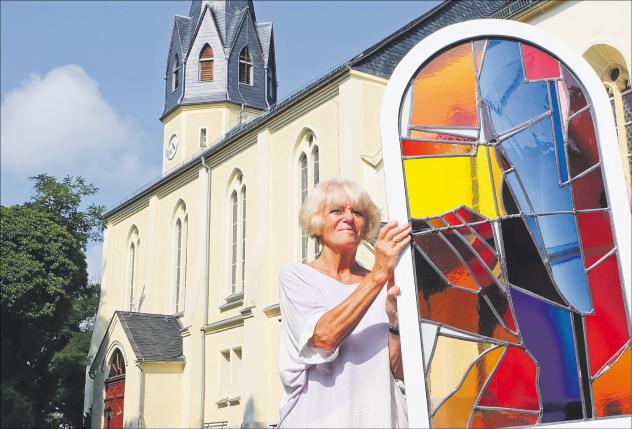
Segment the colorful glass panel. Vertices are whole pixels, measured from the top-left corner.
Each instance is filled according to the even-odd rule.
[[[585,419],[632,413],[631,383],[629,320],[624,305],[617,249],[615,245],[591,105],[588,95],[573,73],[553,55],[526,42],[497,38],[467,41],[438,53],[411,77],[399,120],[402,163],[409,218],[413,226],[413,260],[418,292],[419,319],[432,341],[422,339],[432,427],[502,427]],[[460,335],[445,337],[443,326]]]

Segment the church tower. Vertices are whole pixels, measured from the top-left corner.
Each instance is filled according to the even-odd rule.
[[[221,138],[229,129],[252,118],[276,103],[276,91],[277,87],[272,22],[258,23],[256,17],[252,0],[193,0],[188,16],[175,16],[166,67],[164,108],[160,119],[164,123],[163,160],[163,173],[167,172]]]

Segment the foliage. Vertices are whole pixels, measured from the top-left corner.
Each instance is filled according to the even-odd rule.
[[[31,205],[54,216],[58,223],[67,227],[70,232],[79,240],[84,250],[89,240],[102,240],[105,206],[91,204],[83,211],[80,206],[83,198],[94,194],[99,190],[94,185],[87,183],[84,178],[67,176],[60,182],[50,175],[40,174],[29,178],[34,182],[35,195],[31,199]]]
[[[92,205],[85,210],[81,209],[82,198],[96,193],[97,189],[80,178],[67,177],[60,182],[50,176],[43,174],[33,178],[35,194],[31,202],[10,207],[0,207],[0,299],[2,307],[1,345],[2,359],[2,426],[9,425],[13,427],[43,426],[55,422],[60,415],[65,423],[75,427],[81,424],[84,366],[89,343],[91,325],[98,303],[98,285],[88,284],[85,249],[89,240],[101,237],[104,207]]]

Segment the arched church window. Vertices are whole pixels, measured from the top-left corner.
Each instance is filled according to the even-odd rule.
[[[175,91],[179,86],[179,58],[177,54],[174,57],[172,65],[171,89],[173,91]]]
[[[130,293],[129,298],[130,298],[129,303],[129,310],[133,312],[134,296],[135,275],[136,263],[136,246],[133,242],[130,244],[129,257],[129,289]]]
[[[253,84],[253,66],[252,57],[249,50],[246,45],[241,51],[239,55],[239,82],[244,84],[251,85]]]
[[[180,311],[180,296],[182,277],[182,270],[183,242],[183,229],[182,222],[179,218],[176,223],[176,252],[175,283],[176,281],[175,288],[175,306],[176,312]]]
[[[318,185],[320,179],[319,164],[319,149],[317,144],[315,144],[315,138],[313,133],[310,131],[303,136],[299,145],[300,151],[298,166],[299,173],[300,195],[299,208],[305,200],[309,191]],[[301,260],[304,264],[317,256],[319,251],[319,245],[317,240],[311,238],[301,230],[300,233],[300,254]]]
[[[204,46],[200,52],[199,61],[199,81],[213,81],[214,78],[213,74],[214,58],[214,54],[211,47],[207,42]]]
[[[124,376],[126,372],[125,367],[125,362],[122,354],[120,350],[116,349],[113,354],[110,360],[109,372],[108,373],[108,378],[119,377]]]

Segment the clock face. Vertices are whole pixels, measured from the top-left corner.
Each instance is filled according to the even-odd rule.
[[[170,160],[175,156],[177,150],[178,144],[178,140],[177,135],[173,135],[170,140],[166,151],[167,159]]]

